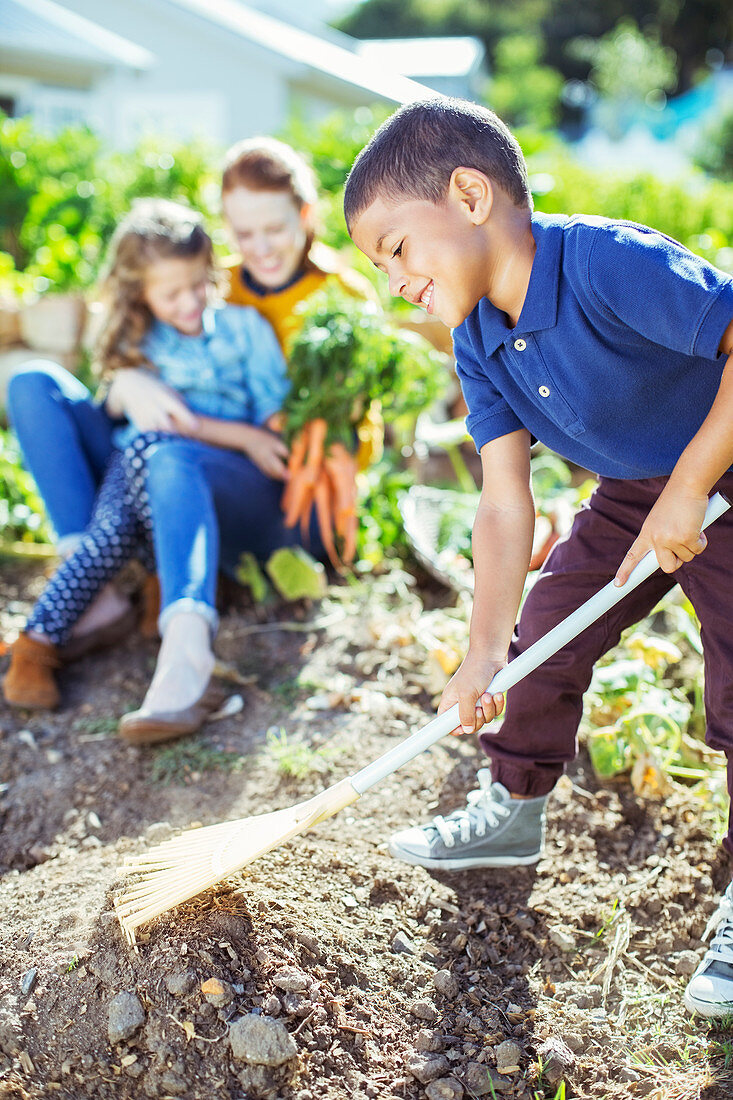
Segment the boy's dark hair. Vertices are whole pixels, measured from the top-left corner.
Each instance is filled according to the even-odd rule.
[[[505,124],[488,108],[457,98],[437,97],[408,104],[399,109],[382,124],[356,159],[346,182],[344,208],[347,226],[351,227],[361,214],[380,196],[395,200],[411,198],[443,203],[452,173],[458,166],[478,169],[504,190],[518,207],[532,208],[532,198],[528,182],[526,165],[520,146]]]

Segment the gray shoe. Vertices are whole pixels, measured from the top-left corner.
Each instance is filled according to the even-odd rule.
[[[489,768],[478,770],[479,789],[469,793],[467,808],[455,811],[447,817],[437,816],[428,825],[407,829],[392,836],[389,847],[392,855],[406,862],[432,869],[457,870],[484,867],[497,867],[534,864],[541,858],[544,841],[546,796],[529,799],[513,799],[502,783],[492,783]]]

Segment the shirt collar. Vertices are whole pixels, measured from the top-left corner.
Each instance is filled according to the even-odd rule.
[[[202,332],[194,336],[188,336],[183,334],[173,326],[154,318],[148,331],[149,335],[164,340],[169,345],[174,345],[182,340],[201,339],[210,339],[215,333],[216,328],[215,313],[217,307],[207,306],[204,310],[202,317]]]
[[[536,247],[527,293],[517,325],[514,329],[507,328],[506,315],[485,298],[479,303],[480,326],[485,353],[490,356],[506,341],[510,334],[552,328],[557,323],[559,285],[564,224],[568,221],[567,215],[550,215],[535,212],[532,216],[531,227]]]

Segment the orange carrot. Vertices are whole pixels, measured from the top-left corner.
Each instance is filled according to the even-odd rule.
[[[303,532],[308,529],[314,491],[323,462],[324,447],[327,431],[327,424],[324,418],[317,418],[307,423],[304,429],[307,433],[307,450],[305,461],[292,477],[293,484],[284,521],[286,526],[293,527],[299,521]]]
[[[341,573],[343,565],[337,553],[333,535],[333,519],[331,505],[331,486],[325,470],[323,470],[315,486],[314,497],[320,536],[332,564]]]
[[[286,517],[285,526],[292,527],[297,521],[297,513],[290,523],[292,502],[295,494],[297,479],[303,465],[306,453],[308,441],[308,423],[295,438],[292,443],[288,460],[288,479],[282,497],[281,505]]]
[[[335,500],[335,526],[338,534],[343,536],[350,517],[356,513],[356,462],[354,458],[341,443],[335,443],[330,449],[325,461],[326,466],[332,483]]]

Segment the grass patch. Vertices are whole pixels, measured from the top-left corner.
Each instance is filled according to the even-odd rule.
[[[153,782],[163,786],[176,783],[189,784],[197,781],[203,772],[222,771],[233,773],[241,771],[245,758],[239,753],[218,748],[199,738],[190,738],[157,750],[150,769],[150,774]]]
[[[80,740],[93,740],[109,738],[116,735],[120,719],[114,716],[103,716],[78,718],[74,724],[72,732],[80,734]]]
[[[272,727],[266,734],[266,751],[275,764],[279,773],[284,776],[300,779],[314,772],[322,773],[328,770],[330,760],[337,754],[338,750],[332,746],[322,746],[315,748],[299,738],[290,738],[285,730]]]

